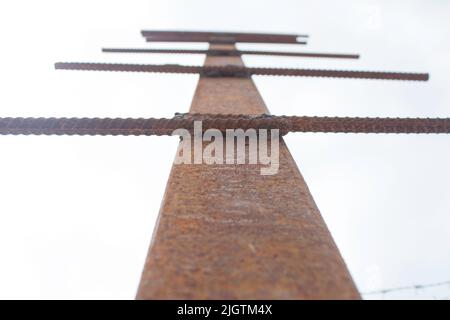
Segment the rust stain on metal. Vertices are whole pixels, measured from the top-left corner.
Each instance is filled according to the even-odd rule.
[[[142,30],[141,33],[143,37],[149,37],[157,35],[179,36],[183,36],[187,37],[192,36],[203,36],[208,37],[212,36],[219,37],[235,37],[237,38],[241,36],[244,37],[252,36],[261,38],[268,37],[272,37],[282,39],[291,39],[293,40],[299,37],[309,37],[305,34],[290,34],[282,33],[284,34],[274,33],[246,32],[225,32],[203,31],[198,31],[160,30]]]
[[[195,121],[202,120],[202,130],[217,129],[223,132],[227,129],[279,129],[281,134],[285,134],[289,132],[323,132],[346,133],[450,133],[450,118],[363,118],[341,117],[276,116],[264,114],[255,115],[211,114],[188,113],[175,115],[172,119],[158,118],[139,119],[129,118],[0,118],[0,135],[39,135],[43,134],[50,135],[171,135],[173,131],[180,128],[193,130]]]
[[[137,299],[359,299],[360,295],[305,183],[284,141],[280,137],[279,172],[273,175],[260,175],[261,164],[228,165],[183,164],[173,165],[137,293]],[[0,118],[0,134],[113,135],[166,135],[179,128],[192,129],[194,121],[202,120],[204,129],[262,128],[280,129],[283,134],[290,132],[406,133],[450,133],[450,118],[424,119],[274,116],[270,115],[250,75],[263,75],[353,78],[426,81],[430,76],[425,73],[410,73],[307,69],[246,68],[240,56],[244,54],[263,54],[329,58],[358,58],[359,55],[236,50],[234,42],[283,43],[305,43],[297,38],[308,36],[245,33],[151,31],[142,31],[148,41],[187,41],[212,42],[209,50],[133,49],[103,49],[111,52],[207,53],[204,66],[115,64],[95,63],[55,63],[55,69],[107,71],[155,72],[201,74],[189,113],[178,114],[171,119],[49,118]]]
[[[141,32],[142,36],[146,38],[147,41],[168,42],[203,42],[229,44],[237,42],[262,43],[279,43],[302,44],[306,44],[305,40],[300,42],[299,38],[304,38],[308,37],[307,35],[287,34],[256,33],[246,33],[224,32],[204,32],[182,31],[151,31],[145,30]]]
[[[209,50],[187,49],[154,49],[132,48],[103,48],[101,52],[114,53],[145,53],[190,54],[196,54],[219,55],[231,56],[250,55],[264,55],[281,56],[300,57],[323,58],[359,59],[359,54],[349,54],[327,53],[299,52],[268,51],[240,50]]]
[[[204,66],[192,66],[173,64],[158,65],[154,64],[124,64],[59,62],[55,64],[55,69],[66,70],[95,71],[137,72],[172,73],[199,74],[203,76],[214,77],[239,77],[246,78],[252,75],[281,76],[323,77],[340,78],[374,79],[387,80],[424,81],[428,81],[429,77],[428,73],[383,72],[375,71],[326,70],[320,69],[271,68],[248,68],[242,65],[211,63]],[[210,60],[215,61],[229,58],[226,56],[212,56]],[[228,57],[231,59],[235,57]]]
[[[356,299],[361,298],[311,195],[306,184],[284,142],[280,141],[280,168],[278,174],[271,176],[260,176],[258,165],[174,165],[171,172],[137,295],[137,299]],[[201,77],[191,107],[191,113],[260,114],[269,113],[252,80],[245,78],[213,78]],[[205,65],[232,64],[243,66],[242,60],[238,57],[207,57]]]

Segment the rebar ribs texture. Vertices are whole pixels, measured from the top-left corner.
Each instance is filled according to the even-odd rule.
[[[202,130],[217,129],[221,131],[228,129],[279,129],[282,134],[290,132],[324,132],[347,133],[450,133],[450,118],[371,118],[284,116],[263,115],[229,115],[207,114],[176,114],[172,119],[141,118],[11,118],[0,118],[0,135],[171,135],[175,129],[182,129],[193,130],[195,121],[202,121]]]

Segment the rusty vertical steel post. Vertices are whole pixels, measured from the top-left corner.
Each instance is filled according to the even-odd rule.
[[[180,164],[172,168],[137,294],[137,299],[360,299],[359,294],[302,176],[282,138],[280,144],[280,162],[278,175],[260,175],[260,165],[243,164],[234,165]],[[254,114],[269,113],[253,81],[249,78],[216,78],[200,77],[190,111],[198,113]],[[204,65],[245,65],[239,56],[208,56]],[[233,44],[211,44],[211,49],[236,49]]]

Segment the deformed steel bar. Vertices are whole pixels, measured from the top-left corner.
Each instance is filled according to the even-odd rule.
[[[167,49],[127,48],[103,48],[101,51],[111,53],[156,53],[179,54],[202,54],[222,56],[258,55],[284,56],[295,57],[327,58],[350,59],[359,59],[359,54],[348,54],[326,53],[302,52],[293,52],[271,51],[238,50],[211,50],[183,49]]]
[[[134,72],[176,73],[197,74],[209,77],[249,77],[252,75],[293,76],[314,77],[351,78],[371,79],[392,80],[421,81],[426,81],[430,78],[428,73],[413,73],[391,72],[365,71],[333,70],[311,69],[266,68],[249,68],[231,65],[225,66],[191,66],[172,64],[165,64],[161,65],[151,64],[120,64],[98,63],[66,63],[60,62],[55,64],[55,69],[95,71],[111,71]]]
[[[141,33],[144,37],[159,35],[169,35],[173,36],[177,35],[182,36],[189,36],[193,35],[202,36],[216,36],[231,37],[248,36],[265,37],[269,36],[273,37],[286,38],[309,37],[308,35],[304,34],[288,34],[266,33],[262,33],[256,32],[258,33],[242,32],[225,32],[203,31],[181,31],[159,30],[142,30]]]
[[[307,35],[285,34],[270,34],[248,33],[213,32],[190,32],[186,31],[182,32],[166,31],[141,31],[142,35],[146,38],[146,41],[165,42],[200,42],[223,43],[248,42],[251,43],[279,43],[302,44],[306,44],[305,40],[300,42],[299,38],[307,37]]]
[[[106,63],[71,63],[60,62],[55,64],[55,69],[68,70],[96,71],[107,71],[130,72],[141,72],[164,73],[175,73],[198,74],[202,72],[203,67],[199,66],[186,66],[174,64],[164,64],[160,65],[152,64],[128,64]]]
[[[202,121],[202,130],[215,129],[222,131],[229,129],[279,129],[282,134],[290,132],[323,132],[346,133],[429,133],[450,133],[450,118],[363,118],[341,117],[319,117],[297,116],[249,115],[192,114],[178,114],[169,119],[161,118],[150,118],[146,119],[140,118],[0,118],[0,135],[171,135],[175,129],[182,129],[193,130],[195,121]]]
[[[150,37],[145,38],[147,42],[204,42],[220,44],[231,44],[239,42],[252,43],[270,43],[279,44],[277,43],[286,44],[295,44],[306,45],[308,42],[301,40],[289,40],[275,39],[268,37],[264,38],[244,37],[234,38],[236,37],[200,37],[196,36],[190,37],[168,36],[154,36]]]
[[[189,49],[157,49],[135,48],[103,48],[101,52],[118,53],[157,53],[180,54],[204,54],[213,53],[216,51],[221,52],[225,55],[239,55],[237,51],[233,50],[211,50]]]
[[[359,54],[349,54],[327,53],[304,52],[293,52],[271,51],[265,51],[245,50],[241,50],[240,53],[248,55],[263,55],[282,56],[303,57],[320,58],[324,58],[357,59],[361,58]]]

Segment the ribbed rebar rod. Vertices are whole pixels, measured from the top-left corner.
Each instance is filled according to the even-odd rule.
[[[308,37],[308,34],[280,34],[274,33],[236,32],[225,32],[203,31],[183,31],[161,30],[142,30],[141,33],[143,37],[158,36],[166,35],[171,36],[203,36],[208,37],[212,36],[221,37],[239,37],[243,36],[246,37],[250,36],[261,37],[277,37],[283,39],[294,39],[300,37]]]
[[[271,51],[238,50],[208,50],[186,49],[157,49],[135,48],[103,48],[101,51],[111,53],[153,53],[176,54],[198,54],[219,55],[228,56],[251,55],[263,55],[280,56],[299,57],[322,58],[354,59],[359,59],[359,54],[348,54],[326,53],[302,52],[293,52]]]
[[[340,117],[311,117],[258,115],[254,116],[246,115],[189,114],[179,114],[170,119],[162,118],[158,119],[154,118],[145,119],[141,118],[49,118],[0,118],[0,135],[171,135],[175,129],[182,129],[193,130],[195,121],[202,121],[202,130],[215,129],[222,131],[229,129],[280,129],[281,133],[296,132],[324,132],[347,133],[450,133],[450,118],[362,118]]]
[[[247,37],[248,38],[240,38],[238,39],[234,37],[190,37],[168,36],[153,36],[151,37],[146,37],[146,42],[204,42],[218,44],[231,44],[239,42],[250,43],[274,43],[291,44],[306,45],[308,41],[298,40],[281,40],[268,38],[264,39]]]
[[[120,64],[98,63],[64,63],[60,62],[55,64],[55,69],[76,70],[137,72],[174,73],[199,74],[203,76],[216,77],[247,77],[253,75],[293,76],[314,77],[351,78],[371,79],[392,80],[425,81],[429,80],[429,74],[425,73],[380,72],[376,71],[360,71],[338,70],[304,69],[272,68],[249,68],[237,66],[191,66],[172,64],[159,65],[151,64]]]
[[[359,59],[361,55],[357,54],[344,54],[330,53],[300,52],[293,52],[271,51],[265,51],[245,50],[240,50],[241,54],[254,55],[261,55],[284,56],[302,57],[323,58],[332,58],[355,59]]]
[[[222,43],[234,43],[238,42],[259,43],[278,43],[301,44],[306,44],[306,42],[298,39],[300,38],[304,38],[308,35],[284,34],[270,34],[248,33],[218,32],[193,32],[185,31],[181,32],[165,31],[142,31],[142,35],[146,38],[146,41],[167,42],[199,42]]]

